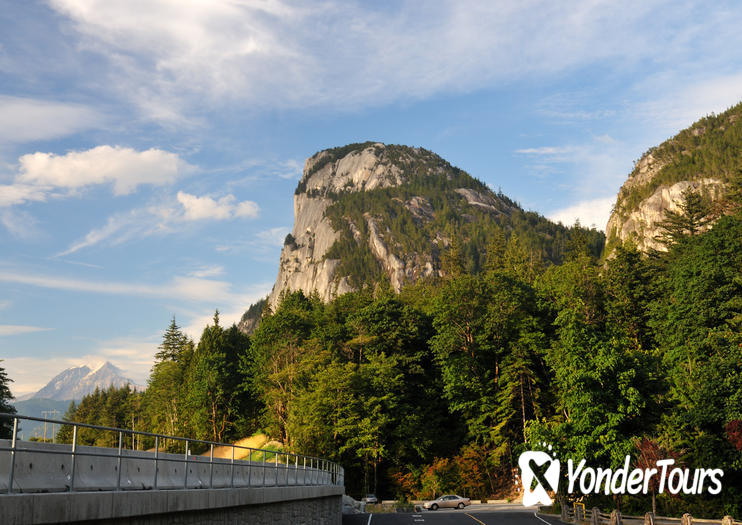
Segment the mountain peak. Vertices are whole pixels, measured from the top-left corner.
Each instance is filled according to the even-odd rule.
[[[532,212],[526,212],[502,193],[495,193],[486,185],[431,151],[418,147],[385,144],[372,141],[323,150],[308,158],[294,197],[294,225],[291,233],[286,236],[281,254],[277,280],[267,300],[269,307],[275,308],[284,292],[301,290],[307,294],[317,292],[321,300],[328,301],[336,296],[387,280],[396,292],[405,285],[426,277],[439,277],[445,275],[441,257],[454,242],[459,244],[456,252],[462,253],[462,271],[476,273],[484,267],[488,239],[498,231],[506,238],[515,233],[528,242],[548,259],[555,262],[561,259],[571,231]],[[242,328],[254,327],[260,312],[255,308],[255,317],[246,314],[241,324]],[[602,234],[595,233],[593,241],[598,252],[602,246]]]
[[[135,385],[131,379],[125,377],[123,371],[108,361],[93,367],[86,365],[69,368],[61,372],[53,378],[41,389],[34,394],[24,397],[28,399],[42,398],[56,400],[79,400],[86,395],[94,392],[96,388],[103,389],[113,386],[119,388],[128,384]]]

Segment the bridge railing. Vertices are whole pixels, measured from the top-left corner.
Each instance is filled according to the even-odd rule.
[[[0,414],[0,418],[12,420],[12,436],[10,440],[0,440],[0,493],[29,492],[66,492],[108,490],[112,491],[127,490],[257,487],[318,485],[344,485],[344,469],[338,464],[318,457],[217,442],[81,423],[20,415]],[[67,427],[71,432],[71,443],[65,444],[19,440],[19,423],[23,421],[39,422]],[[114,446],[97,446],[81,445],[80,434],[95,431],[99,441],[107,441]],[[136,444],[143,441],[155,444],[152,450],[136,450]],[[206,451],[201,455],[193,454],[193,449]],[[167,452],[178,449],[183,452]]]

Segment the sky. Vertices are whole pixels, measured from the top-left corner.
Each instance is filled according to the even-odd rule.
[[[390,1],[157,0],[0,0],[0,355],[16,396],[35,391],[66,367],[109,360],[144,385],[159,342],[172,317],[196,340],[218,307],[223,325],[237,321],[248,306],[269,292],[277,274],[280,247],[293,222],[293,194],[306,158],[323,149],[367,140],[426,147],[528,208],[569,225],[576,220],[603,230],[617,191],[642,153],[709,113],[722,111],[742,100],[742,7],[736,2],[653,1]]]

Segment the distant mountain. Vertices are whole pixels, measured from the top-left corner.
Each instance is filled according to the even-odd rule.
[[[130,384],[135,387],[135,382],[124,376],[125,372],[109,362],[107,362],[92,370],[88,365],[66,369],[56,376],[45,386],[34,394],[24,396],[20,400],[36,399],[40,398],[61,401],[79,400],[86,395],[92,393],[96,388],[105,389],[112,385],[117,388]]]

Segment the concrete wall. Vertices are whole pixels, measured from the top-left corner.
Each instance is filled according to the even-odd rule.
[[[145,525],[175,524],[190,525],[200,524],[217,525],[245,524],[250,525],[341,525],[342,496],[344,489],[338,486],[305,486],[297,487],[237,488],[233,489],[200,489],[24,494],[0,495],[0,515],[3,525],[60,523],[100,523],[110,525],[128,524]]]
[[[280,462],[253,462],[237,460],[232,465],[230,460],[214,458],[212,466],[207,456],[188,456],[188,471],[186,476],[183,454],[160,453],[157,465],[157,486],[155,487],[155,471],[154,452],[123,450],[120,476],[118,470],[118,449],[78,446],[74,470],[74,490],[114,490],[118,487],[122,490],[178,489],[189,488],[216,488],[256,486],[309,485],[326,485],[334,483],[332,475],[314,468]],[[72,477],[71,445],[31,442],[18,442],[18,447],[24,449],[16,452],[14,470],[13,492],[64,492],[70,489]],[[0,493],[7,491],[10,467],[10,452],[0,452]],[[0,447],[10,447],[9,440],[0,440]],[[86,457],[86,453],[97,455]]]

